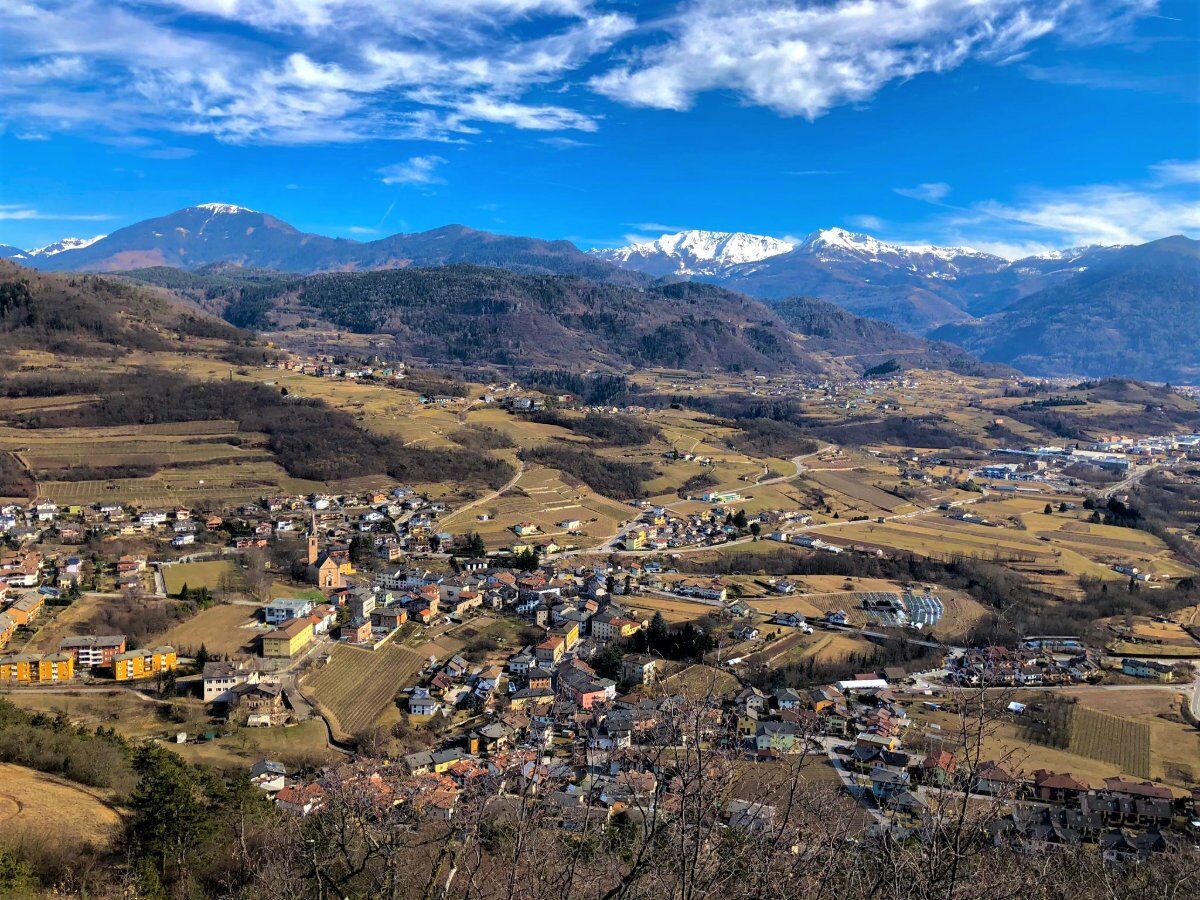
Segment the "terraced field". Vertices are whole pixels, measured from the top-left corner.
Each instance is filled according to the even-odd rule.
[[[340,645],[333,650],[331,659],[326,665],[315,670],[304,679],[303,686],[306,693],[330,719],[333,729],[343,738],[350,737],[368,727],[378,719],[399,692],[426,661],[426,657],[412,650],[391,645],[375,651]]]
[[[556,470],[530,464],[512,490],[464,515],[447,517],[442,524],[460,532],[474,531],[479,533],[490,548],[508,547],[519,540],[510,528],[519,522],[530,521],[540,528],[533,540],[543,540],[551,536],[561,543],[570,543],[585,547],[597,544],[616,532],[620,522],[633,519],[638,513],[638,509],[596,494],[585,485],[573,483]],[[579,535],[571,535],[558,523],[577,519],[581,524]],[[477,515],[489,514],[489,521],[479,521]]]
[[[1149,778],[1151,774],[1151,729],[1147,724],[1076,705],[1072,710],[1070,721],[1070,737],[1068,748],[1070,752],[1111,763],[1120,767],[1122,771],[1141,778]]]

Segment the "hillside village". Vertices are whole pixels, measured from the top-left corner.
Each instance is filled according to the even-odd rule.
[[[481,778],[505,784],[544,779],[541,811],[569,831],[587,831],[635,810],[644,817],[672,799],[671,769],[656,758],[663,736],[685,712],[699,723],[698,738],[757,765],[818,758],[845,792],[862,806],[871,829],[903,835],[919,831],[939,797],[954,790],[997,804],[991,839],[1032,849],[1093,843],[1110,862],[1177,850],[1200,826],[1200,792],[1119,775],[1093,782],[1067,770],[1024,772],[1004,760],[964,760],[945,747],[921,714],[960,694],[995,704],[983,691],[1089,685],[1116,678],[1187,684],[1189,666],[1133,656],[1115,659],[1073,637],[1026,641],[1021,647],[955,646],[930,637],[909,664],[886,666],[807,688],[775,687],[744,665],[780,635],[847,634],[936,634],[946,606],[929,588],[846,593],[845,604],[817,616],[765,612],[747,602],[743,585],[720,577],[681,575],[670,566],[669,550],[759,539],[820,553],[882,558],[880,548],[823,540],[804,530],[812,517],[782,510],[745,515],[737,492],[707,492],[708,511],[683,515],[648,503],[612,541],[626,555],[591,561],[517,526],[508,549],[487,553],[474,534],[450,533],[438,521],[454,510],[409,487],[349,495],[272,496],[219,515],[181,507],[143,510],[116,503],[63,507],[44,501],[0,509],[8,550],[0,563],[0,646],[0,682],[11,688],[135,681],[160,693],[190,692],[212,710],[216,728],[286,728],[325,712],[320,685],[353,673],[344,654],[402,652],[413,659],[409,683],[395,686],[395,702],[411,726],[428,729],[429,745],[382,762],[347,753],[349,733],[335,739],[342,761],[315,769],[262,758],[248,767],[250,778],[282,811],[306,817],[351,785],[433,820],[452,821],[461,794]],[[15,651],[88,591],[165,604],[169,592],[211,608],[215,590],[198,585],[167,591],[166,579],[203,559],[273,570],[306,590],[253,601],[253,653],[214,658],[206,647],[130,646],[126,635],[64,635],[42,653]],[[492,640],[468,657],[437,644],[438,636],[484,621],[505,626],[511,650]],[[771,828],[779,806],[749,793],[731,800],[719,814],[734,827]],[[709,626],[670,629],[653,601],[673,597],[708,608]],[[73,545],[133,539],[156,550],[111,558],[71,551]],[[788,598],[797,594],[792,579],[763,580],[758,596]],[[1150,445],[1160,454],[1192,452],[1186,437]],[[1011,701],[1006,716],[1029,716],[1028,704]],[[241,573],[241,589],[254,591],[258,572]],[[1010,481],[1017,471],[1007,469],[980,474]],[[212,737],[179,732],[178,744]]]

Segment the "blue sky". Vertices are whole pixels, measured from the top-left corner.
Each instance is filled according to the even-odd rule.
[[[203,201],[231,202],[273,213],[301,229],[364,239],[451,223],[603,246],[683,228],[746,231],[788,237],[835,224],[906,242],[961,243],[1008,253],[1085,243],[1127,243],[1181,232],[1200,237],[1200,5],[1193,0],[686,0],[670,3],[550,0],[12,0],[0,28],[0,242],[30,248],[67,235],[89,236]]]

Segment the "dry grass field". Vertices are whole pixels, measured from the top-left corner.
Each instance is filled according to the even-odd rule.
[[[407,684],[428,658],[411,649],[388,645],[376,652],[348,646],[338,646],[332,652],[330,662],[306,675],[303,684],[305,692],[329,718],[335,732],[344,737],[350,737],[371,725],[386,711],[399,691]]]
[[[1065,746],[1053,747],[1029,739],[1022,720],[1001,712],[990,717],[981,759],[1005,760],[1011,768],[1030,773],[1039,768],[1071,773],[1096,786],[1105,778],[1120,775],[1152,779],[1184,792],[1195,785],[1200,769],[1200,734],[1182,722],[1179,712],[1179,697],[1172,691],[1153,690],[1109,691],[1078,686],[1054,694],[1079,700],[1069,707]],[[918,728],[939,725],[941,730],[927,730],[929,735],[951,737],[961,725],[956,715],[946,710],[932,711],[916,702],[908,708]],[[1045,702],[1046,694],[1026,690],[1017,697],[1023,702]]]
[[[872,481],[879,480],[879,475],[868,470],[855,469],[844,471],[822,470],[812,471],[806,475],[806,479],[814,481],[839,498],[848,510],[852,510],[854,514],[863,514],[871,516],[898,514],[916,509],[911,503],[875,486]]]
[[[185,585],[192,589],[205,587],[212,591],[225,589],[227,585],[233,587],[241,587],[241,575],[239,567],[230,559],[215,559],[195,562],[169,564],[161,567],[164,584],[168,594],[178,594]]]
[[[4,698],[25,709],[55,715],[62,713],[73,722],[88,728],[110,727],[123,736],[132,739],[155,738],[164,739],[180,731],[195,733],[205,730],[210,724],[204,705],[199,699],[176,699],[169,705],[145,700],[130,691],[115,689],[107,691],[77,691],[58,693],[39,693],[20,691],[10,691],[3,694]]]
[[[259,624],[255,608],[238,604],[220,604],[201,611],[191,618],[174,626],[155,640],[173,645],[181,655],[192,656],[202,645],[212,654],[235,656],[254,656],[257,650],[257,638],[267,629]]]
[[[728,672],[705,664],[692,664],[663,680],[662,685],[666,690],[681,692],[684,696],[695,699],[712,696],[732,696],[742,688],[738,678]]]
[[[104,602],[105,598],[86,593],[68,607],[52,607],[47,610],[54,616],[46,621],[33,637],[25,649],[31,652],[50,652],[57,651],[63,638],[73,634],[86,633],[84,626]]]
[[[234,733],[220,736],[211,741],[170,745],[172,750],[190,762],[209,765],[220,770],[235,773],[244,772],[250,764],[265,757],[279,761],[290,767],[317,766],[334,761],[341,756],[327,745],[325,726],[320,720],[314,718],[296,725],[265,728],[240,728]]]
[[[665,620],[672,625],[696,620],[706,615],[721,611],[718,607],[681,597],[667,597],[660,595],[640,594],[620,598],[622,604],[627,606],[642,618],[650,618],[657,612],[661,612]]]
[[[121,819],[120,814],[103,792],[45,773],[12,764],[0,763],[0,834],[16,843],[26,840],[44,840],[68,844],[80,842],[99,847],[107,846],[118,835]]]
[[[855,653],[870,652],[873,645],[865,640],[838,633],[820,632],[809,635],[793,629],[780,629],[781,636],[769,642],[762,650],[745,657],[745,663],[748,667],[765,666],[780,666],[800,663],[811,659],[818,663],[824,663],[841,661]]]
[[[510,491],[463,514],[447,516],[441,525],[461,533],[478,532],[490,549],[509,547],[516,543],[552,539],[563,545],[574,545],[585,548],[599,544],[616,532],[621,522],[632,520],[640,511],[636,508],[604,497],[556,470],[530,464]],[[539,526],[538,534],[521,539],[511,530],[514,525],[527,521]],[[561,523],[578,520],[581,526],[572,534]],[[489,517],[487,521],[480,521],[481,514]]]

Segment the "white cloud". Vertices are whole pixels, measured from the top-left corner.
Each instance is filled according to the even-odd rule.
[[[1195,185],[1200,181],[1200,160],[1170,160],[1151,166],[1143,179],[1122,183],[1082,185],[1055,189],[1035,188],[1009,200],[986,199],[964,207],[939,204],[950,211],[936,218],[913,226],[927,240],[932,232],[941,243],[964,244],[1011,258],[1051,249],[1088,245],[1138,244],[1177,234],[1200,237],[1200,196]]]
[[[349,233],[357,235],[373,235],[378,233],[378,230],[374,228],[362,226],[351,226],[346,229]]]
[[[582,147],[591,146],[588,142],[579,140],[565,136],[556,136],[552,137],[539,138],[540,143],[547,145],[556,149],[565,150],[574,149]]]
[[[851,225],[858,228],[862,228],[872,232],[878,232],[883,231],[886,227],[886,222],[878,216],[868,214],[849,216],[846,221]]]
[[[436,174],[436,170],[447,161],[443,158],[435,155],[415,156],[405,162],[393,164],[379,170],[383,183],[391,185],[398,184],[444,184],[445,180]]]
[[[231,143],[322,143],[384,137],[453,140],[479,132],[480,123],[543,131],[596,129],[594,116],[567,106],[527,101],[527,94],[541,86],[552,86],[626,34],[635,23],[626,15],[596,11],[592,0],[309,0],[15,0],[0,21],[0,41],[8,52],[0,83],[4,120],[49,130],[78,129],[134,132],[160,129],[213,136]]]
[[[1159,183],[1167,185],[1176,184],[1200,183],[1200,159],[1192,160],[1167,160],[1151,166],[1151,171]]]
[[[43,212],[33,207],[19,204],[0,204],[0,220],[15,221],[40,220],[53,221],[103,221],[114,217],[107,214],[91,214],[49,213]]]
[[[933,203],[939,203],[947,197],[951,189],[949,184],[941,182],[919,184],[913,187],[903,188],[894,188],[894,192],[902,196]]]
[[[1102,40],[1137,16],[1153,11],[1156,0],[686,0],[671,16],[636,21],[634,3],[615,13],[607,0],[10,0],[0,21],[0,42],[7,54],[0,75],[0,119],[25,131],[149,132],[158,130],[210,135],[230,143],[290,144],[344,142],[381,138],[463,141],[491,126],[539,131],[594,131],[600,121],[578,89],[581,82],[622,103],[685,110],[704,91],[731,91],[744,102],[814,119],[836,105],[866,102],[885,85],[979,60],[999,65],[1019,58],[1048,33],[1079,41]]]
[[[1168,196],[1135,188],[1113,185],[1094,185],[1067,191],[1036,193],[1022,203],[1004,203],[987,200],[974,208],[988,217],[1004,221],[1025,230],[1050,234],[1061,245],[1116,244],[1135,244],[1179,233],[1200,234],[1200,206],[1195,197]]]
[[[590,80],[600,93],[630,105],[679,110],[691,108],[700,93],[729,89],[747,103],[814,119],[836,106],[867,101],[886,84],[955,68],[972,59],[1001,64],[1021,58],[1035,41],[1057,31],[1072,41],[1104,40],[1137,15],[1153,11],[1158,0],[831,0],[822,4],[792,0],[692,0],[665,24],[668,39],[636,51],[630,60]]]

